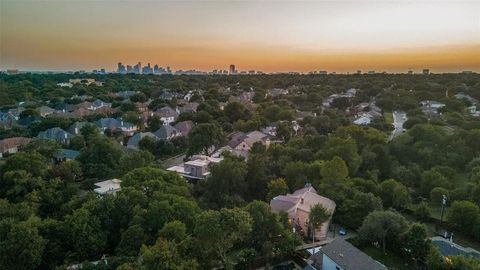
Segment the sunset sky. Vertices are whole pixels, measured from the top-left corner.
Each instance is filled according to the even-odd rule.
[[[115,70],[117,62],[134,65],[138,61],[179,69],[198,69],[202,70],[227,69],[229,64],[235,64],[239,70],[286,71],[324,70],[342,72],[360,70],[403,72],[411,68],[416,71],[426,68],[439,72],[470,70],[480,71],[480,1],[461,2],[415,1],[240,1],[117,1],[110,0],[96,1],[42,1],[0,0],[0,69],[15,68],[22,70],[88,70],[102,68]]]

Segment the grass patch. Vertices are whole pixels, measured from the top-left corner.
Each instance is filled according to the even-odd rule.
[[[393,124],[394,120],[393,121],[393,116],[392,112],[384,112],[383,117],[384,115],[385,122],[389,124]]]
[[[387,254],[384,254],[382,250],[374,247],[368,246],[364,247],[359,248],[371,257],[383,264],[389,269],[392,270],[409,270],[414,269],[413,265],[409,265],[408,261],[397,255],[392,252],[388,252]]]

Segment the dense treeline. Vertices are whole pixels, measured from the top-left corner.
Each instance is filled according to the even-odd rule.
[[[433,210],[438,208],[444,195],[448,197],[445,228],[474,241],[480,242],[480,120],[463,113],[468,103],[457,103],[449,96],[460,91],[480,99],[480,78],[477,74],[407,75],[344,75],[182,76],[96,75],[88,76],[104,82],[103,87],[75,85],[71,88],[60,88],[55,84],[84,74],[21,75],[9,76],[1,74],[0,79],[0,100],[5,107],[13,107],[17,101],[50,102],[54,104],[75,95],[87,95],[113,102],[119,116],[136,111],[131,103],[111,97],[108,93],[130,90],[143,92],[142,101],[152,97],[151,109],[166,105],[175,106],[176,100],[157,99],[166,89],[183,94],[195,89],[200,90],[193,99],[200,103],[197,112],[180,114],[179,121],[192,120],[196,125],[187,138],[154,142],[142,139],[139,151],[127,151],[118,143],[124,140],[119,134],[102,135],[88,124],[67,146],[36,139],[21,152],[6,158],[0,168],[0,264],[4,269],[55,269],[76,263],[99,260],[104,255],[108,257],[109,266],[95,266],[99,269],[209,269],[219,266],[228,269],[250,269],[259,265],[271,264],[289,256],[302,239],[294,233],[286,217],[271,212],[268,202],[275,196],[292,192],[310,182],[321,195],[334,199],[337,205],[333,221],[359,233],[356,243],[360,246],[379,242],[383,252],[400,255],[414,269],[474,269],[478,262],[455,256],[448,265],[428,241],[431,231],[421,223],[435,220]],[[188,184],[176,174],[165,172],[156,159],[183,152],[187,154],[210,153],[212,145],[222,146],[230,132],[255,130],[277,121],[284,121],[277,126],[278,142],[267,147],[259,143],[254,145],[247,159],[226,155],[224,160],[211,168],[211,177],[194,185]],[[409,115],[408,131],[389,141],[389,124],[382,118],[368,126],[352,126],[350,116],[343,108],[321,108],[323,98],[353,87],[360,89],[349,106],[374,99],[384,111],[404,109]],[[39,131],[56,126],[66,128],[79,119],[47,118],[33,122],[29,127],[0,130],[2,138],[20,135],[35,136]],[[94,182],[115,177],[122,178],[122,192],[97,198],[92,191]],[[419,110],[418,102],[425,99],[438,100],[447,104],[441,117],[428,120]],[[255,91],[253,108],[238,102],[229,102],[222,110],[219,104],[242,92]],[[75,160],[55,162],[55,153],[62,147],[79,150],[81,155]],[[269,88],[289,88],[289,94],[281,97],[266,96]],[[298,110],[317,113],[297,119]],[[290,121],[297,120],[302,128],[295,133]],[[101,115],[83,119],[93,121]]]

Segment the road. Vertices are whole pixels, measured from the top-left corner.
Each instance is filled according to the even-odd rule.
[[[407,120],[408,119],[406,113],[402,111],[394,111],[393,113],[393,117],[394,123],[393,121],[394,129],[391,134],[389,139],[391,140],[399,135],[403,133],[404,130],[403,125]]]

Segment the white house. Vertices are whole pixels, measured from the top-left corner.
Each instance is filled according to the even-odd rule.
[[[103,182],[98,182],[93,185],[97,186],[98,187],[94,189],[94,192],[98,194],[98,195],[113,194],[121,190],[121,182],[123,182],[119,179],[110,179],[112,180],[101,181]]]

